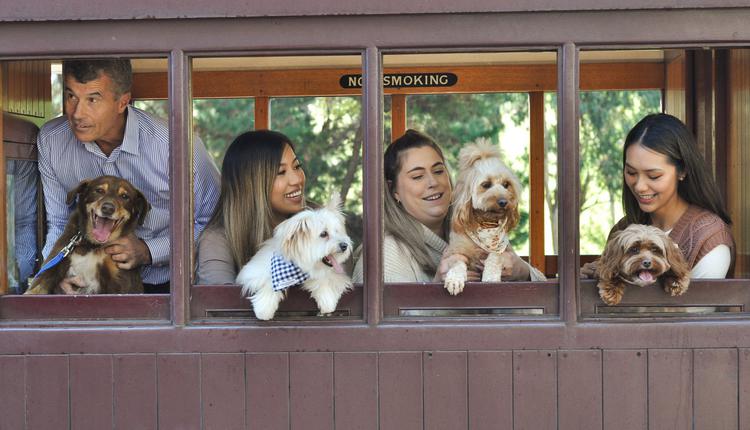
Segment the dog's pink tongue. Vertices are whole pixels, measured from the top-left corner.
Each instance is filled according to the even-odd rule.
[[[339,274],[343,274],[344,272],[343,268],[333,255],[334,254],[330,254],[326,257],[331,264],[335,272]]]
[[[653,279],[653,274],[649,271],[643,271],[639,272],[638,276],[640,280],[644,281],[645,282],[653,282],[654,278]]]
[[[95,216],[94,224],[93,226],[92,233],[95,239],[99,242],[106,242],[110,236],[115,223],[115,221],[110,219],[98,217]]]

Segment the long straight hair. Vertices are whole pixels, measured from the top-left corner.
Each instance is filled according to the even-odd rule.
[[[227,150],[222,164],[221,189],[219,201],[206,228],[224,230],[236,271],[249,261],[263,242],[272,236],[274,214],[270,202],[270,196],[284,150],[287,145],[295,150],[288,137],[281,133],[268,130],[248,131],[236,137]]]
[[[435,273],[437,266],[436,262],[431,258],[425,243],[424,225],[407,212],[402,205],[398,204],[393,196],[393,191],[397,185],[397,179],[402,167],[402,154],[409,149],[428,146],[435,150],[444,163],[444,157],[440,148],[430,136],[409,128],[404,134],[389,145],[385,152],[384,157],[385,191],[384,196],[384,228],[386,233],[392,235],[399,244],[408,250],[425,273]],[[449,231],[450,219],[450,208],[443,223],[443,232]]]
[[[731,219],[725,209],[723,201],[717,185],[698,149],[697,144],[693,136],[684,124],[677,118],[671,115],[660,113],[647,115],[629,132],[626,138],[623,150],[623,173],[625,168],[627,149],[634,144],[640,144],[647,148],[666,156],[671,164],[675,166],[679,175],[684,176],[683,180],[677,182],[677,191],[679,196],[690,204],[698,206],[711,212],[722,218],[727,225],[731,224]],[[650,215],[641,210],[636,198],[623,180],[623,188],[622,197],[624,210],[629,223],[650,224]]]

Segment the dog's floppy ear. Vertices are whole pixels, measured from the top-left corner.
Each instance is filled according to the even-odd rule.
[[[471,195],[466,186],[463,182],[459,182],[454,192],[454,199],[453,204],[454,208],[451,225],[453,231],[458,234],[463,234],[467,231],[472,231],[476,229],[472,226],[475,224],[472,220],[471,216],[473,211],[471,199]]]
[[[609,239],[607,243],[597,266],[596,273],[596,277],[605,281],[610,282],[616,278],[620,270],[620,263],[625,252],[624,247],[620,240],[621,230],[613,234]]]
[[[521,195],[522,191],[520,183],[516,177],[513,175],[509,178],[511,185],[511,193],[513,194],[514,206],[511,210],[507,211],[505,226],[505,231],[508,232],[514,229],[519,224],[520,220],[520,209],[519,211]]]
[[[305,216],[299,216],[299,214],[281,223],[277,228],[282,238],[281,245],[281,251],[284,256],[292,260],[298,260],[298,254],[300,249],[306,249],[305,243],[309,243],[311,234],[312,227],[310,218]]]
[[[672,239],[665,234],[664,239],[665,256],[670,267],[669,271],[680,281],[689,280],[690,274],[690,268],[684,257],[683,253]]]
[[[135,209],[137,213],[137,221],[138,225],[143,225],[145,221],[146,216],[151,209],[151,205],[147,200],[145,196],[141,191],[136,189],[136,198]]]
[[[75,200],[76,196],[85,192],[88,185],[91,181],[88,179],[84,179],[73,189],[68,192],[66,199],[66,203],[69,207]]]

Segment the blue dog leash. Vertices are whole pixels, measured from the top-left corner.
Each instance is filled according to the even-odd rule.
[[[72,252],[73,248],[81,242],[82,238],[82,234],[79,232],[77,232],[64,248],[53,258],[47,262],[41,267],[39,271],[34,277],[34,280],[42,274],[42,273],[58,264],[66,257]]]

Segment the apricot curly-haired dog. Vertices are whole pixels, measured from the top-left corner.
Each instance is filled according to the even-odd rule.
[[[516,176],[501,160],[498,148],[487,140],[481,140],[462,149],[459,155],[459,174],[453,198],[454,209],[448,248],[445,255],[461,254],[468,258],[468,267],[474,267],[486,255],[482,277],[482,282],[497,282],[501,280],[501,274],[504,263],[503,253],[509,244],[507,232],[516,227],[520,218],[518,205],[521,192],[521,186]],[[462,293],[467,276],[467,264],[461,261],[450,267],[445,277],[444,286],[451,295]]]
[[[682,253],[674,242],[660,229],[652,226],[637,224],[632,224],[623,230],[614,233],[609,239],[596,270],[600,298],[608,305],[618,304],[622,299],[626,285],[642,287],[661,282],[665,291],[672,296],[682,295],[688,290],[690,279],[690,271]]]

